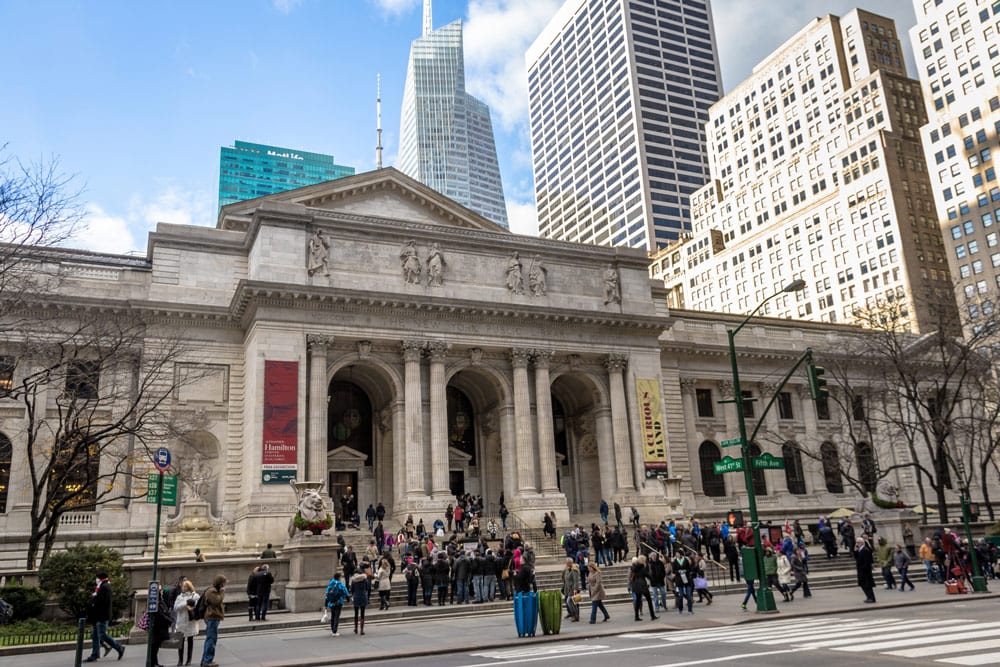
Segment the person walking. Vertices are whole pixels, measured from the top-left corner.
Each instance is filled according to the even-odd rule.
[[[744,579],[746,583],[746,591],[745,596],[740,607],[745,611],[747,608],[747,603],[752,597],[756,604],[757,599],[755,587],[755,581],[753,577],[753,572],[747,571],[749,572],[744,572]]]
[[[706,601],[706,607],[711,605],[713,601],[713,596],[708,587],[707,573],[705,566],[706,561],[702,556],[698,555],[695,560],[693,570],[693,577],[692,582],[694,590],[698,595],[698,602]]]
[[[200,628],[200,622],[193,618],[193,611],[200,597],[192,583],[185,579],[180,585],[180,591],[173,604],[174,620],[174,631],[182,636],[178,649],[178,667],[191,664],[193,653],[194,638],[198,635]],[[185,661],[185,643],[187,648],[187,656]]]
[[[650,586],[652,590],[654,601],[654,608],[667,610],[666,601],[666,577],[667,579],[666,565],[661,558],[659,552],[653,551],[649,554],[648,566]]]
[[[933,550],[931,537],[927,537],[921,545],[919,551],[919,556],[923,562],[925,567],[925,577],[927,583],[933,583],[937,582],[936,567],[936,558]]]
[[[693,564],[689,557],[679,548],[671,564],[674,580],[676,595],[678,612],[682,614],[685,600],[687,601],[688,612],[693,614],[693,590],[694,568]]]
[[[613,506],[614,510],[614,514],[616,521],[616,525],[618,529],[623,529],[624,525],[622,521],[622,508],[618,502],[614,502]]]
[[[862,589],[866,596],[865,603],[875,603],[876,599],[874,593],[875,583],[872,571],[874,557],[870,545],[862,538],[856,538],[854,552],[856,561],[857,577],[858,586]]]
[[[376,583],[375,587],[378,592],[380,603],[379,610],[386,610],[390,608],[391,578],[391,566],[388,560],[383,557],[379,562],[374,579]]]
[[[354,633],[359,634],[364,635],[365,615],[365,611],[369,601],[371,590],[371,584],[367,572],[368,564],[363,562],[360,566],[358,573],[351,577],[349,586],[354,608]]]
[[[912,592],[916,588],[908,577],[908,570],[911,560],[908,550],[904,550],[903,545],[897,543],[894,558],[894,564],[900,576],[899,588],[900,592],[905,592],[907,584]]]
[[[597,610],[600,609],[603,614],[603,622],[610,620],[610,616],[603,602],[606,598],[606,592],[603,583],[602,573],[598,565],[594,562],[588,563],[588,587],[591,603],[591,607],[590,624],[596,624]]]
[[[794,593],[801,587],[803,590],[803,597],[807,598],[811,597],[811,592],[809,587],[805,556],[801,547],[796,547],[790,560],[792,577],[794,581],[794,585],[789,591],[788,596],[790,600],[794,600]]]
[[[333,636],[339,637],[339,626],[342,610],[344,603],[350,599],[350,594],[346,586],[343,581],[341,573],[337,572],[329,582],[325,594],[325,603],[330,613],[330,628]]]
[[[730,580],[737,583],[740,579],[739,564],[739,553],[735,536],[731,535],[726,538],[724,545],[724,551],[728,565]]]
[[[792,597],[789,595],[791,586],[793,582],[792,564],[783,552],[780,552],[775,555],[777,588],[780,590],[786,602],[792,601]],[[767,568],[767,558],[765,555],[765,568]],[[770,580],[767,585],[771,585]],[[774,552],[769,548],[772,553]]]
[[[657,618],[650,593],[648,579],[648,570],[646,564],[646,560],[644,556],[638,556],[634,561],[630,569],[629,575],[629,579],[634,600],[635,621],[641,620],[640,612],[641,613],[643,598],[646,600],[650,614],[650,620],[656,620]]]
[[[571,622],[579,622],[579,606],[574,602],[573,597],[580,591],[580,573],[579,568],[572,558],[566,558],[565,565],[561,575],[562,581],[562,593],[564,597],[564,602],[568,612],[566,618],[571,619]]]
[[[373,504],[370,503],[367,509],[365,514],[365,518],[368,524],[368,528],[369,532],[374,532],[374,525],[376,518],[376,511]]]
[[[601,517],[602,524],[606,525],[608,523],[609,509],[608,503],[602,498],[600,502],[599,508],[599,512]]]
[[[271,589],[274,582],[274,577],[267,564],[262,564],[253,576],[254,584],[253,588],[255,592],[256,598],[253,613],[253,620],[260,621],[267,621],[266,617],[269,606]]]
[[[205,590],[205,639],[201,661],[201,667],[218,667],[218,664],[214,661],[218,638],[219,627],[225,615],[224,610],[225,586],[228,579],[222,575],[218,575],[214,578],[212,586]]]
[[[159,651],[162,646],[170,637],[170,632],[174,622],[172,606],[165,596],[165,591],[160,586],[156,612],[149,617],[148,631],[151,636],[149,663],[153,667],[163,667],[159,662]]]
[[[88,615],[88,620],[92,625],[92,653],[84,662],[93,662],[98,660],[100,656],[100,648],[102,644],[106,646],[106,651],[115,650],[118,654],[118,660],[122,659],[126,648],[108,635],[107,631],[109,623],[113,615],[113,592],[107,571],[102,570],[97,573],[95,587],[90,600]]]
[[[876,558],[881,568],[886,590],[890,590],[895,589],[895,579],[893,575],[892,570],[894,559],[894,551],[892,546],[887,543],[885,537],[878,537],[878,546],[875,553]]]

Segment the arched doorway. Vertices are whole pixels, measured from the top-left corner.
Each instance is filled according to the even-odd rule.
[[[560,489],[566,497],[570,514],[597,514],[602,497],[612,503],[614,492],[614,461],[601,465],[599,438],[608,436],[600,426],[609,419],[609,409],[606,401],[604,388],[585,372],[570,371],[556,376],[551,383],[552,408]],[[607,441],[606,448],[609,452],[612,444]]]
[[[507,393],[500,377],[486,367],[468,365],[456,368],[448,379],[446,391],[448,419],[449,457],[449,487],[453,494],[465,493],[482,496],[487,513],[492,514],[498,511],[500,497],[508,492],[513,498],[513,486],[507,488],[508,479],[513,485],[514,471],[512,466],[505,466],[502,450],[501,424],[507,400]]]

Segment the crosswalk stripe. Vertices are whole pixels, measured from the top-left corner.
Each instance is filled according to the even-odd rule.
[[[960,646],[953,649],[957,649],[961,652],[967,653],[973,651],[981,651],[989,649],[1000,648],[1000,638],[980,641],[964,643]],[[928,652],[927,647],[917,647],[919,648],[906,649],[886,652],[886,654],[897,657],[914,658],[925,657]]]
[[[517,649],[509,649],[471,653],[472,656],[489,658],[510,660],[524,657],[546,655],[553,655],[583,651],[607,649],[608,645],[586,644],[553,644],[548,646],[534,645]]]
[[[786,644],[792,642],[797,644],[804,643],[810,648],[822,648],[839,646],[855,637],[860,637],[887,632],[892,632],[894,637],[905,635],[909,632],[918,633],[926,633],[926,629],[907,631],[913,624],[909,621],[904,621],[873,627],[870,622],[859,621],[851,624],[838,625],[830,628],[824,627],[821,633],[805,636],[801,633],[790,634],[782,633],[754,642],[763,645]],[[949,624],[958,623],[964,621],[942,621],[941,624]]]
[[[693,639],[724,637],[751,637],[763,633],[779,631],[801,630],[822,627],[830,623],[830,619],[823,620],[813,620],[780,626],[776,626],[766,623],[756,623],[750,626],[735,626],[712,629],[708,631],[703,630],[698,631],[662,633],[662,638],[672,642]]]
[[[970,656],[950,658],[946,658],[935,660],[935,662],[962,665],[979,665],[996,664],[1000,663],[1000,652]]]
[[[919,645],[936,644],[968,639],[979,639],[982,633],[977,631],[1000,628],[1000,623],[982,623],[969,625],[961,628],[955,628],[953,633],[933,633],[928,636],[926,630],[922,631],[923,636],[917,636],[865,644],[857,644],[849,646],[833,647],[833,650],[844,652],[853,652],[876,651]],[[804,647],[813,648],[811,644],[805,643]],[[895,637],[901,637],[898,633]]]

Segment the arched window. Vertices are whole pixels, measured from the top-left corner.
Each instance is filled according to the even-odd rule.
[[[858,478],[866,492],[875,491],[878,473],[873,447],[868,443],[861,441],[856,444],[855,450],[856,460],[858,471]]]
[[[12,445],[10,440],[4,435],[0,433],[0,513],[6,512],[6,507],[12,460]]]
[[[760,469],[752,469],[752,476],[755,495],[763,496],[768,494],[765,475],[765,471]],[[751,458],[761,457],[762,451],[757,443],[751,443],[749,447]]]
[[[724,479],[722,475],[715,473],[713,464],[721,461],[721,454],[717,445],[710,441],[704,441],[699,448],[698,454],[703,492],[706,496],[715,497],[724,497],[726,493]]]
[[[802,495],[806,494],[806,487],[801,456],[801,452],[798,446],[795,442],[789,441],[782,445],[782,456],[784,460],[786,481],[789,492],[793,494]]]
[[[820,450],[826,488],[828,492],[840,494],[844,492],[839,455],[836,445],[832,442],[826,441],[821,444]]]

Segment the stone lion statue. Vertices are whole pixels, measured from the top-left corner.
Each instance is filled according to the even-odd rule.
[[[293,537],[298,530],[306,531],[302,524],[316,524],[326,522],[329,517],[324,501],[318,489],[302,489],[299,494],[296,513],[289,525],[289,538]]]

